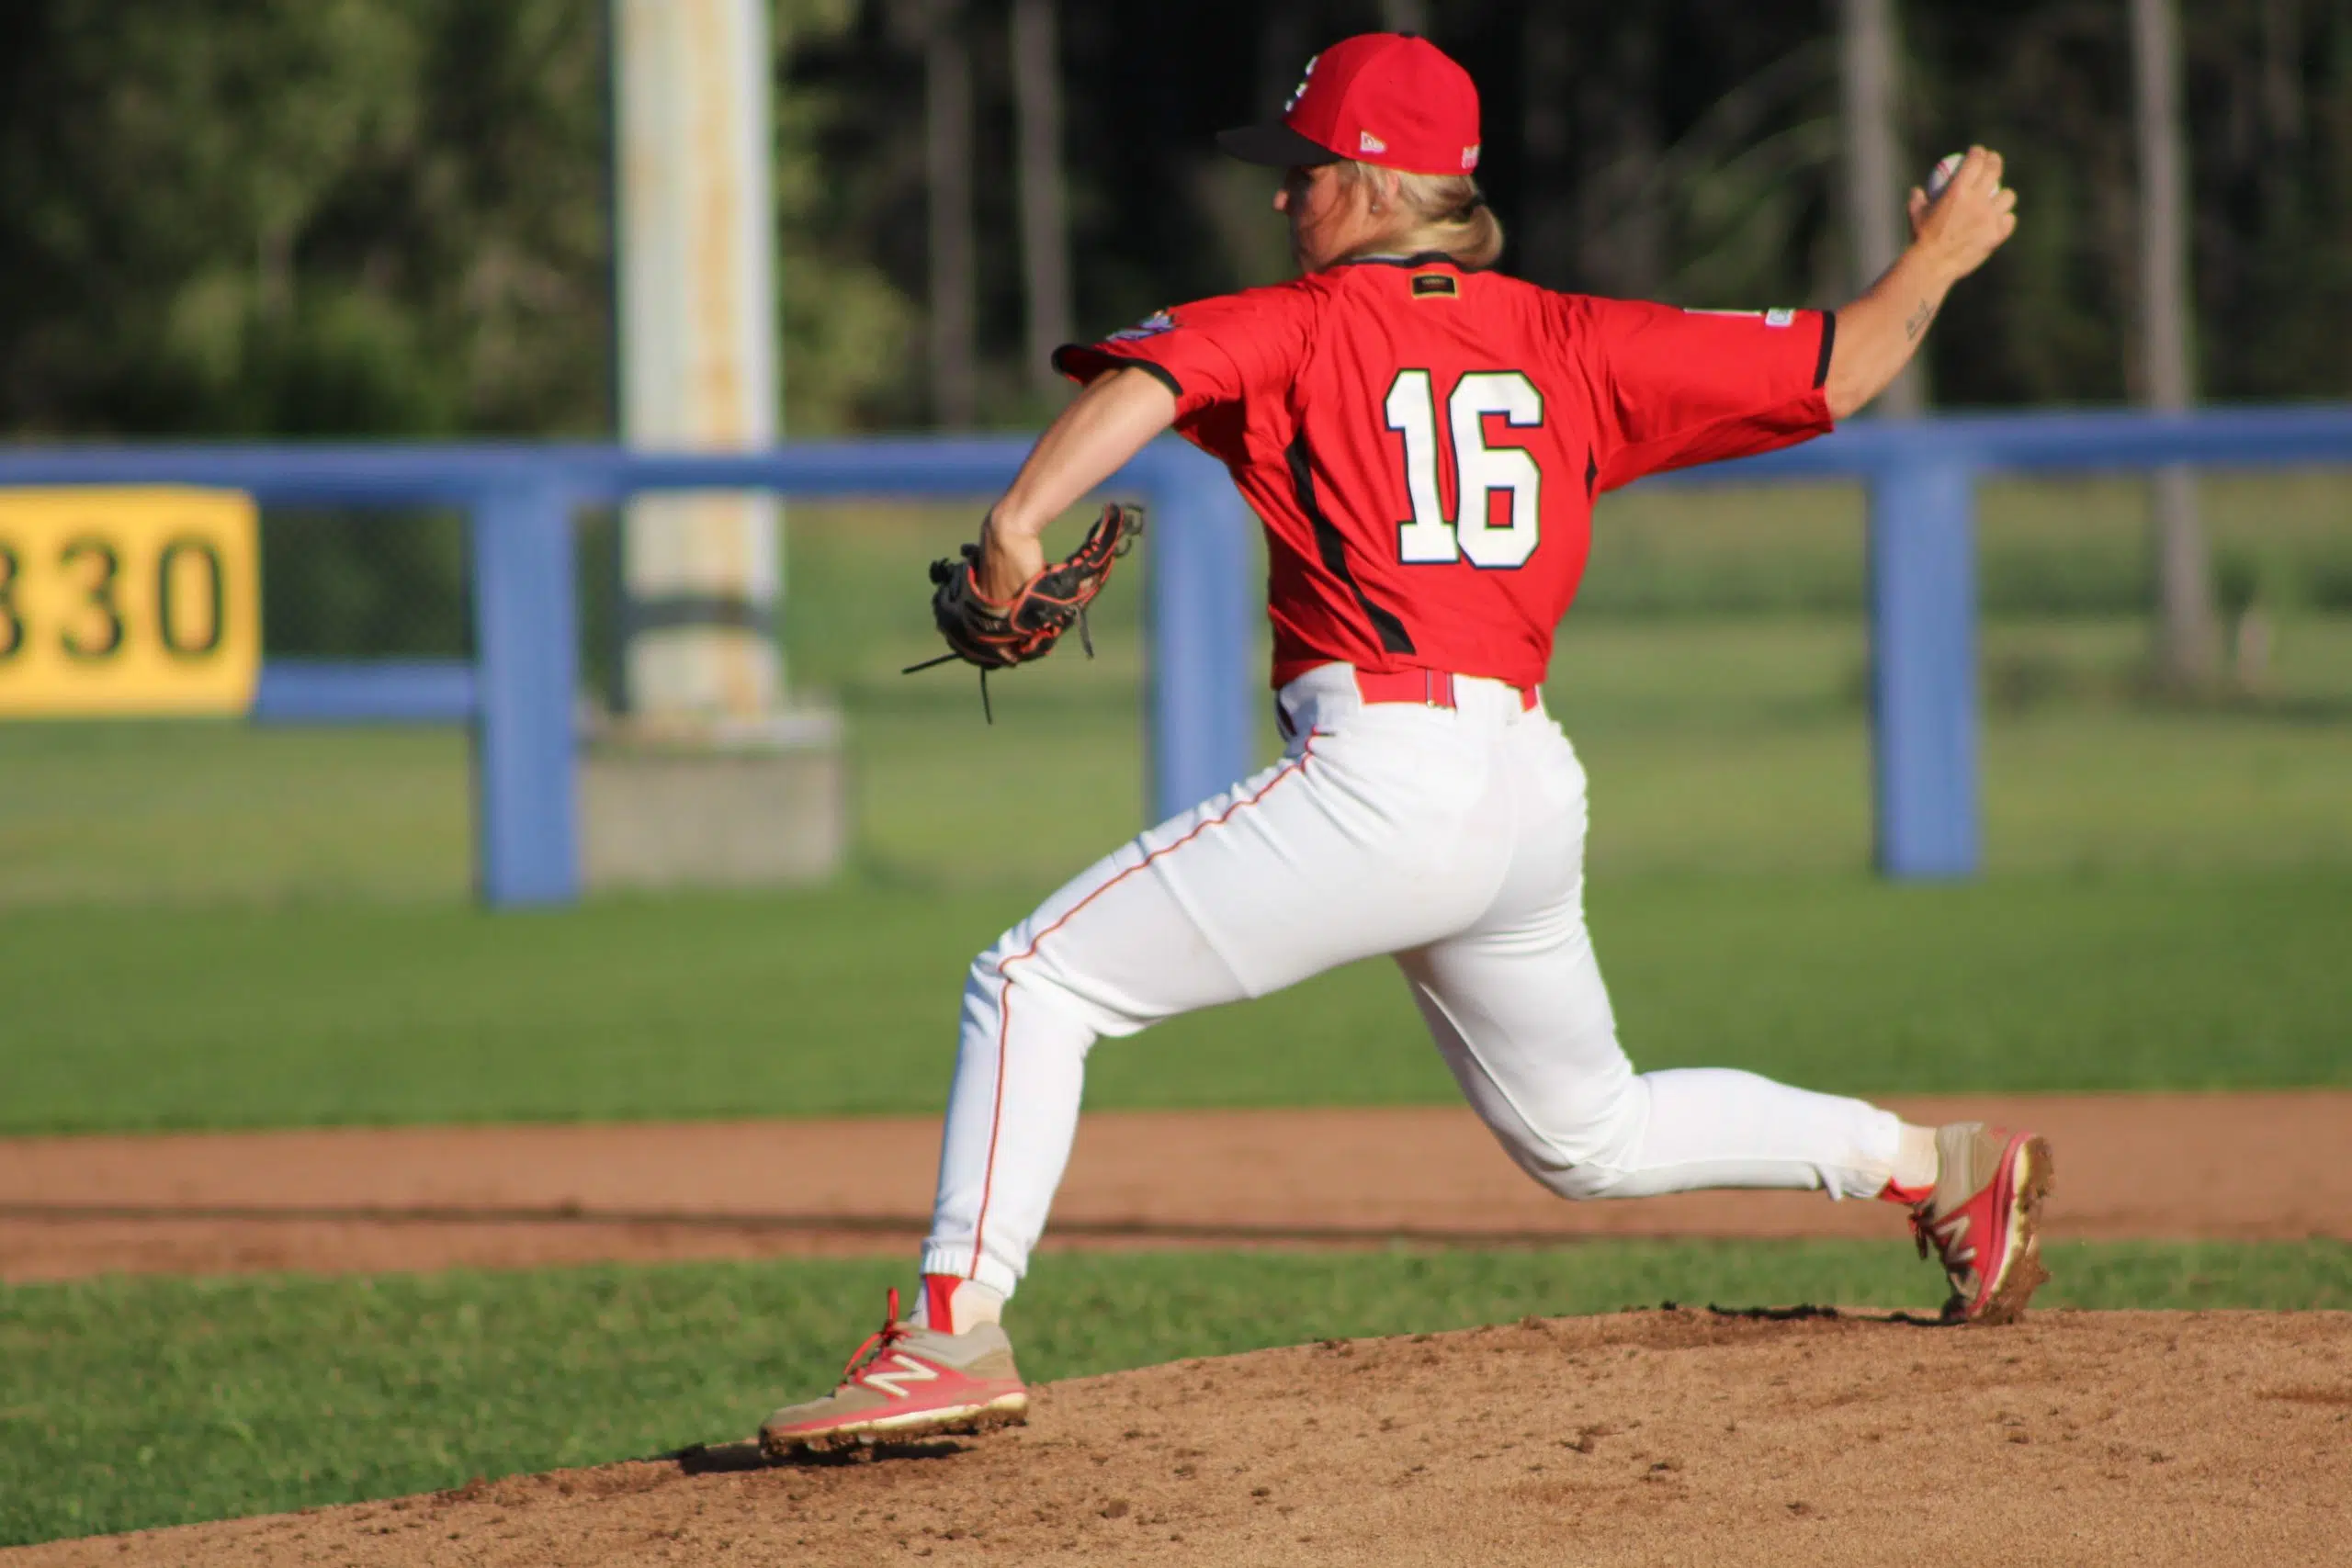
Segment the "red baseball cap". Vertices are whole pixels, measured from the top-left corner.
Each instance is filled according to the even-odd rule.
[[[1476,87],[1464,69],[1426,39],[1414,34],[1374,33],[1348,37],[1309,60],[1305,75],[1279,121],[1223,131],[1216,140],[1226,152],[1246,162],[1276,166],[1313,166],[1347,158],[1416,174],[1457,175],[1474,172],[1481,151]]]

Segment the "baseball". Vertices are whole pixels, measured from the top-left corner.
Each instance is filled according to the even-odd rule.
[[[1965,153],[1954,152],[1946,155],[1939,161],[1930,172],[1925,186],[1926,196],[1930,203],[1936,200],[1956,175],[1965,157]],[[1992,188],[1996,194],[2002,188],[1997,181]]]
[[[1964,159],[1965,153],[1954,152],[1944,155],[1934,166],[1928,177],[1925,188],[1928,198],[1931,202],[1937,199],[1957,173]]]

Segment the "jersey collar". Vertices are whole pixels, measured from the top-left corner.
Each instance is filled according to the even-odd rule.
[[[1350,265],[1376,265],[1405,268],[1418,268],[1432,265],[1443,265],[1460,269],[1460,263],[1450,254],[1441,251],[1425,251],[1407,255],[1386,254],[1373,254],[1351,257],[1334,264],[1332,269]]]

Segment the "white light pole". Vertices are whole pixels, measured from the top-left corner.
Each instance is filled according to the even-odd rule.
[[[621,435],[630,446],[708,453],[764,448],[779,436],[775,241],[772,175],[772,63],[766,0],[613,0],[617,158],[616,215]],[[779,705],[784,681],[775,624],[783,575],[777,504],[766,495],[650,495],[628,504],[622,545],[627,706],[642,717],[756,718]]]
[[[645,495],[626,504],[622,530],[625,722],[594,734],[579,754],[582,875],[590,888],[769,885],[822,878],[839,867],[850,835],[836,714],[786,705],[776,625],[783,587],[781,511],[763,492]],[[775,203],[772,176],[774,63],[768,0],[611,0],[616,139],[615,228],[620,434],[631,447],[707,453],[766,449],[780,436]]]

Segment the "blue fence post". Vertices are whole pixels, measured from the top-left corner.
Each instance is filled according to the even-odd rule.
[[[1981,864],[1973,469],[1964,460],[1938,459],[1926,450],[1899,450],[1871,476],[1869,539],[1876,859],[1881,874],[1894,879],[1952,879],[1974,875]]]
[[[1147,750],[1152,821],[1162,821],[1242,780],[1252,771],[1251,660],[1254,650],[1247,577],[1249,513],[1221,464],[1171,442],[1160,446],[1152,468],[1151,566],[1148,605]]]
[[[576,624],[574,551],[569,494],[552,473],[542,473],[496,484],[481,492],[473,511],[471,551],[479,702],[475,748],[477,882],[483,900],[493,908],[568,903],[578,892],[577,818],[575,769]]]

